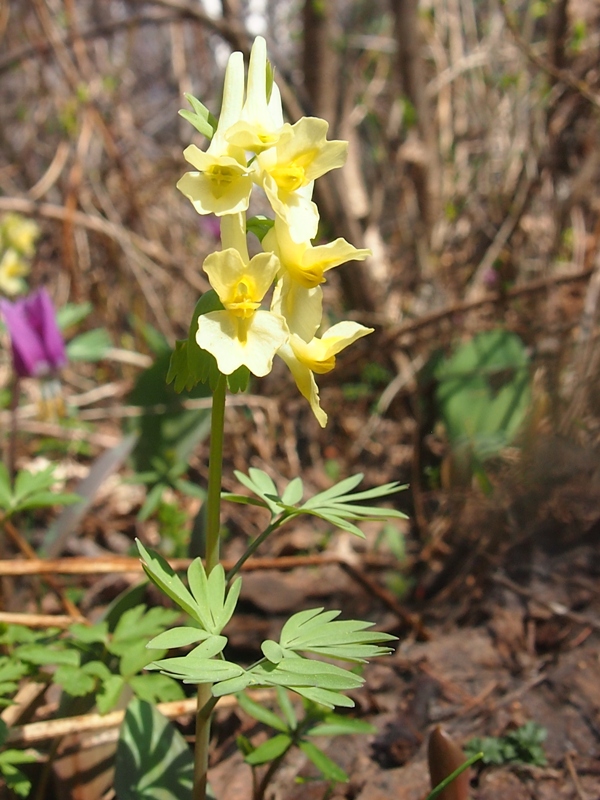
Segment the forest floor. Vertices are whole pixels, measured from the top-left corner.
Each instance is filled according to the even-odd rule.
[[[276,637],[287,616],[306,608],[341,609],[344,618],[364,619],[399,638],[395,652],[366,665],[364,686],[352,694],[356,706],[351,715],[373,723],[376,733],[319,740],[318,744],[351,778],[332,787],[316,778],[315,770],[300,751],[290,754],[271,782],[266,797],[272,800],[319,800],[325,798],[364,800],[422,800],[428,793],[427,743],[429,734],[439,724],[461,748],[474,737],[502,737],[530,722],[544,728],[546,764],[475,765],[471,770],[472,800],[598,800],[600,793],[600,544],[599,472],[593,452],[558,437],[543,436],[489,465],[486,491],[474,480],[431,488],[421,464],[437,451],[399,406],[384,417],[373,417],[361,403],[345,403],[337,385],[324,386],[323,405],[337,410],[331,427],[320,433],[299,398],[286,398],[273,417],[267,398],[258,398],[252,415],[235,406],[228,410],[224,489],[241,491],[233,470],[254,466],[267,470],[278,483],[301,472],[308,492],[322,491],[336,479],[361,471],[368,487],[399,479],[411,486],[390,500],[409,517],[386,527],[372,521],[364,525],[365,539],[332,530],[306,517],[287,526],[266,542],[259,554],[263,568],[244,571],[239,611],[227,628],[230,659],[249,664],[257,658],[261,640]],[[99,493],[62,555],[131,555],[135,535],[154,548],[161,545],[161,529],[154,519],[142,524],[136,518],[143,494],[113,475]],[[235,744],[241,733],[256,745],[267,737],[266,730],[231,703],[217,706],[210,778],[217,800],[252,800],[253,776]],[[125,589],[141,579],[132,574],[76,577],[82,614],[93,620]],[[224,559],[238,559],[248,538],[262,529],[264,509],[228,504],[224,508]],[[96,792],[72,760],[64,782],[58,769],[48,800],[110,797],[110,766]],[[207,445],[203,443],[191,459],[191,478],[205,482]],[[40,603],[31,593],[31,610],[59,613],[55,598],[49,592]],[[193,735],[192,714],[178,717],[179,727],[188,738]],[[121,434],[109,420],[99,431],[117,441]],[[190,520],[197,513],[200,501],[183,498]],[[451,474],[445,451],[440,453],[440,474]],[[147,594],[148,603],[165,602],[155,593]],[[103,745],[105,755],[115,751],[113,741]]]

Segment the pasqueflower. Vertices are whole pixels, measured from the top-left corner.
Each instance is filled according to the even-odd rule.
[[[244,216],[240,214],[222,217],[222,238],[223,250],[209,255],[202,266],[225,309],[218,311],[210,312],[199,317],[196,338],[199,347],[213,354],[221,373],[229,375],[244,364],[255,376],[264,376],[270,372],[275,353],[287,340],[289,334],[284,318],[276,312],[260,309],[261,302],[271,286],[280,266],[277,257],[272,253],[261,253],[249,259],[246,245]]]
[[[3,317],[11,340],[13,355],[13,363],[16,374],[22,377],[40,377],[55,373],[67,363],[64,341],[57,324],[55,311],[51,300],[46,290],[42,288],[27,297],[12,303],[6,300],[0,300],[0,311]]]
[[[217,127],[206,153],[193,144],[184,150],[184,157],[198,171],[186,173],[177,183],[177,187],[192,203],[198,214],[214,214],[219,216],[241,212],[248,208],[253,182],[249,172],[245,153],[243,149],[228,142],[225,135],[231,126],[239,120],[243,106],[245,74],[242,53],[236,51],[230,55],[226,71],[221,113]]]

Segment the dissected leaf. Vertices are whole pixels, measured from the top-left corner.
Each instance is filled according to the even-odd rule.
[[[287,730],[285,722],[276,714],[268,709],[263,705],[254,701],[244,693],[240,693],[237,697],[238,702],[243,711],[256,720],[271,727],[283,732]]]
[[[135,540],[140,554],[144,570],[152,582],[194,619],[202,625],[202,614],[192,595],[164,558],[154,551],[146,549],[139,540]]]
[[[114,787],[118,800],[192,800],[193,770],[193,755],[188,745],[172,723],[162,716],[152,704],[135,698],[129,705],[122,724],[116,754]]]
[[[299,747],[317,768],[326,780],[340,782],[348,782],[349,778],[345,771],[333,761],[313,743],[305,740],[299,742]]]
[[[281,733],[264,742],[243,759],[250,765],[257,765],[270,762],[284,754],[292,745],[292,740],[289,735]]]

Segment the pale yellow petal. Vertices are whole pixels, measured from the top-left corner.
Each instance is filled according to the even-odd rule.
[[[278,350],[278,355],[282,358],[288,367],[300,392],[309,402],[312,410],[321,427],[325,427],[327,423],[327,415],[320,406],[319,390],[311,370],[297,358],[292,348],[287,344]]]
[[[375,330],[351,321],[343,321],[333,326],[322,335],[321,340],[326,349],[327,356],[333,355],[338,353],[357,340],[373,332]]]
[[[289,230],[290,237],[298,243],[314,238],[317,232],[319,220],[319,213],[316,204],[311,201],[313,182],[299,190],[292,193],[287,193],[281,190],[270,175],[263,174],[263,187],[271,206],[277,215],[281,217]]]
[[[302,260],[302,266],[307,275],[317,280],[318,276],[331,269],[352,260],[361,261],[371,255],[371,251],[367,249],[358,249],[342,238],[338,238],[334,242],[305,249]]]
[[[322,290],[319,286],[308,289],[291,280],[288,276],[284,276],[277,284],[273,295],[272,310],[282,315],[286,320],[290,332],[297,335],[307,343],[312,340],[321,323],[322,313]]]
[[[245,81],[245,70],[242,52],[237,51],[230,54],[225,74],[222,105],[217,127],[210,144],[207,152],[218,155],[226,154],[230,146],[225,137],[226,131],[240,119],[244,101]]]
[[[177,188],[190,200],[198,214],[213,214],[220,216],[242,212],[248,209],[253,182],[251,176],[242,174],[237,175],[232,171],[221,172],[209,178],[205,173],[195,172],[188,172],[177,182]]]
[[[266,43],[263,37],[256,37],[251,51],[248,74],[247,89],[247,96],[242,111],[240,120],[231,126],[226,133],[226,138],[229,143],[255,153],[260,153],[269,148],[273,147],[278,141],[283,123],[280,98],[277,109],[277,92],[268,103],[266,95],[267,83],[267,54]]]
[[[243,320],[225,311],[216,311],[199,317],[196,339],[199,346],[211,353],[215,358],[220,371],[227,376],[244,364],[256,377],[263,377],[271,371],[273,359],[278,349],[284,345],[289,336],[283,318],[268,311],[257,311],[249,320]]]

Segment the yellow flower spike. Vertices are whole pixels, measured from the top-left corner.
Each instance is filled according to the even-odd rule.
[[[289,340],[277,353],[287,364],[302,395],[309,401],[311,408],[321,427],[326,427],[327,415],[320,406],[319,391],[313,373],[324,374],[334,369],[337,354],[358,339],[372,332],[372,329],[350,321],[345,321],[337,324],[324,333],[320,339],[315,337],[308,343],[295,333],[291,335]]]
[[[241,115],[241,119],[230,127],[226,134],[227,141],[231,144],[254,153],[260,153],[276,144],[284,124],[281,99],[277,85],[273,83],[270,97],[267,101],[267,72],[268,68],[266,40],[262,37],[257,37],[252,47],[249,64],[246,99]]]
[[[318,211],[311,199],[314,180],[331,170],[342,166],[346,160],[347,142],[339,140],[326,141],[328,122],[318,118],[302,118],[292,126],[285,125],[275,146],[256,156],[260,171],[259,178],[275,213],[285,221],[289,228],[291,238],[296,242],[303,242],[315,237],[318,224]]]
[[[222,221],[222,245],[233,244],[222,251],[209,255],[202,266],[225,309],[199,316],[196,340],[199,346],[214,356],[221,373],[228,375],[244,364],[255,376],[262,377],[271,371],[273,359],[277,351],[289,339],[289,331],[282,315],[273,311],[260,310],[260,305],[280,268],[279,259],[272,253],[261,253],[249,260],[246,247],[243,214],[224,217]]]
[[[371,254],[371,250],[355,248],[342,237],[328,244],[313,247],[310,241],[296,242],[291,237],[287,226],[280,218],[276,218],[274,228],[264,237],[263,247],[274,252],[278,255],[284,272],[288,274],[291,280],[306,288],[314,288],[325,281],[324,273],[331,269],[351,260],[363,260]]]
[[[226,71],[221,113],[216,131],[206,152],[193,145],[188,146],[184,152],[184,157],[198,171],[186,173],[177,183],[177,187],[192,203],[199,215],[212,213],[218,216],[236,213],[247,210],[253,181],[248,169],[244,150],[229,143],[225,136],[230,127],[239,120],[243,105],[245,74],[242,54],[234,51],[229,59]]]

